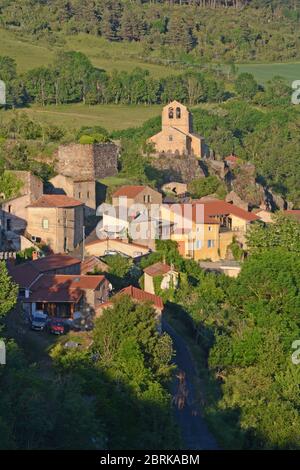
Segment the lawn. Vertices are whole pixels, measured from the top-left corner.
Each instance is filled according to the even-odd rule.
[[[140,126],[144,121],[160,114],[161,110],[161,105],[155,105],[151,106],[145,105],[98,105],[90,106],[79,103],[77,104],[69,104],[57,106],[51,105],[45,107],[33,106],[29,108],[23,108],[21,111],[29,114],[29,116],[41,122],[54,124],[69,129],[78,129],[82,126],[94,126],[98,125],[104,127],[109,131],[123,129]],[[9,117],[14,111],[0,111],[0,116]]]

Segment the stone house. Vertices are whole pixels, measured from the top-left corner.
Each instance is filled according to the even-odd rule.
[[[155,294],[155,279],[159,279],[159,287],[163,290],[168,289],[172,287],[176,288],[178,286],[179,276],[178,272],[174,270],[171,266],[161,262],[158,262],[144,269],[144,290],[152,294]]]
[[[120,207],[124,206],[128,208],[135,204],[141,204],[146,207],[149,211],[151,209],[151,205],[156,204],[162,204],[162,194],[148,186],[136,185],[132,185],[130,186],[123,186],[113,193],[112,198],[112,203],[114,207]]]
[[[19,297],[25,297],[25,290],[30,288],[43,274],[51,275],[61,274],[68,275],[77,275],[81,273],[81,260],[65,254],[57,253],[59,254],[53,254],[43,257],[27,261],[20,264],[14,265],[11,261],[7,262],[7,266],[10,276],[13,278],[14,282],[18,284],[19,288]]]
[[[193,128],[192,115],[189,111],[186,106],[177,101],[173,101],[164,107],[162,113],[162,130],[158,133],[150,138],[148,142],[154,145],[157,154],[165,154],[192,155],[198,158],[203,156],[204,139],[199,135],[194,133]]]
[[[110,290],[110,286],[109,282],[104,275],[63,275],[43,274],[31,285],[29,293],[23,300],[23,304],[24,308],[29,314],[33,314],[37,310],[41,310],[46,313],[51,317],[68,318],[74,318],[75,314],[87,317],[93,317],[96,311],[100,305],[108,300]]]
[[[49,180],[49,193],[54,194],[64,194],[69,197],[74,198],[78,200],[83,202],[85,206],[85,215],[87,216],[95,213],[96,207],[96,184],[95,180],[91,180],[75,179],[69,176],[59,174]]]
[[[83,237],[84,213],[84,206],[83,202],[77,200],[64,195],[44,195],[35,202],[28,206],[27,211],[27,232],[35,241],[44,243],[49,246],[54,253],[67,252],[74,250],[78,244],[82,241]]]
[[[14,250],[20,250],[20,235],[23,234],[26,229],[27,223],[27,206],[40,198],[43,193],[43,184],[42,180],[28,171],[10,171],[22,184],[22,185],[17,196],[13,198],[0,201],[0,246],[1,244],[1,233],[7,239],[11,239]]]

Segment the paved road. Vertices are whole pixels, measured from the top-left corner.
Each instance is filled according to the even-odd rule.
[[[179,371],[183,371],[179,375],[185,377],[184,384],[180,385],[182,381],[180,376],[173,385],[173,393],[174,401],[178,403],[178,396],[182,395],[182,389],[186,396],[184,407],[180,409],[175,404],[175,415],[181,430],[182,436],[186,449],[197,450],[215,450],[219,448],[215,439],[211,434],[204,419],[201,415],[195,403],[194,396],[195,396],[192,382],[192,378],[196,373],[192,358],[184,341],[167,322],[163,319],[163,330],[171,336],[176,352],[175,361],[178,367]]]

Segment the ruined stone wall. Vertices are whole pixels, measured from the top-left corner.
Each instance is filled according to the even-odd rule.
[[[75,179],[79,178],[83,180],[94,179],[99,179],[116,175],[118,171],[117,167],[119,150],[118,146],[113,143],[100,143],[98,144],[73,144],[60,146],[58,150],[55,167],[57,172]]]

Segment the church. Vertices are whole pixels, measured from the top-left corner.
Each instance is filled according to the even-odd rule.
[[[148,140],[149,143],[153,143],[157,154],[165,154],[188,155],[201,158],[203,154],[204,139],[199,135],[194,133],[193,130],[192,115],[185,105],[183,105],[177,101],[173,101],[164,107],[162,113],[162,130]]]

